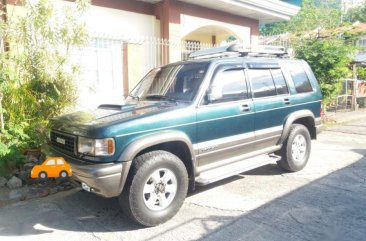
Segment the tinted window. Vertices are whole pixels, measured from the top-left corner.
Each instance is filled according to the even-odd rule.
[[[222,97],[214,102],[216,103],[221,102],[234,101],[248,98],[248,92],[243,69],[231,69],[223,71],[217,73],[212,83],[211,89],[213,88],[217,88],[221,89],[222,93]]]
[[[309,92],[313,91],[313,90],[307,75],[304,70],[300,64],[291,64],[291,66],[288,66],[288,68],[292,77],[296,90],[299,93]]]
[[[287,88],[286,82],[283,75],[281,70],[279,69],[272,69],[271,71],[273,79],[275,84],[276,90],[278,95],[286,94],[290,93],[288,91],[288,86]]]
[[[276,95],[276,91],[275,87],[270,70],[268,69],[249,69],[248,71],[250,79],[252,84],[253,92],[255,98],[271,96],[275,96]]]

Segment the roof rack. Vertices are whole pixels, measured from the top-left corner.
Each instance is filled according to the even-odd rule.
[[[244,57],[242,56],[261,57],[272,57],[285,58],[290,56],[289,51],[285,48],[281,46],[260,45],[252,46],[245,46],[241,44],[231,44],[231,45],[208,49],[196,51],[190,54],[189,57],[191,59],[198,59],[218,57],[239,56]]]

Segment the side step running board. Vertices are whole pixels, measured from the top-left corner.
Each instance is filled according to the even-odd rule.
[[[271,163],[278,161],[282,158],[276,155],[263,155],[230,164],[226,166],[221,166],[217,168],[203,172],[197,177],[195,181],[197,186],[201,186],[205,185],[227,178],[259,167]]]

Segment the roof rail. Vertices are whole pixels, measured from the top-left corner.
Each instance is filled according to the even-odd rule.
[[[281,46],[260,45],[250,46],[246,46],[242,44],[231,44],[231,45],[208,49],[196,51],[190,54],[188,58],[195,59],[209,58],[216,57],[239,56],[263,57],[279,57],[283,58],[285,57],[289,57],[289,53],[287,49]]]

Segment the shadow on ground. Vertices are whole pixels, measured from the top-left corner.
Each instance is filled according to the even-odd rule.
[[[364,157],[357,162],[347,167],[315,181],[252,211],[241,215],[210,215],[202,218],[192,216],[188,217],[181,212],[162,232],[160,227],[147,229],[151,232],[146,240],[160,237],[194,222],[198,223],[204,230],[204,240],[323,240],[366,240],[366,158]],[[78,232],[118,232],[138,230],[142,232],[148,230],[134,224],[120,211],[117,199],[106,199],[81,191],[75,191],[66,196],[49,197],[46,203],[40,199],[8,206],[0,209],[0,236],[12,236],[35,235],[53,232],[53,229]],[[283,173],[273,165],[268,165],[246,173],[242,175],[278,175]],[[237,176],[207,187],[200,188],[193,195],[241,178]],[[365,150],[353,150],[359,153],[365,154]],[[194,240],[187,234],[185,240]],[[37,209],[36,215],[33,209]],[[213,221],[217,225],[212,226]]]

